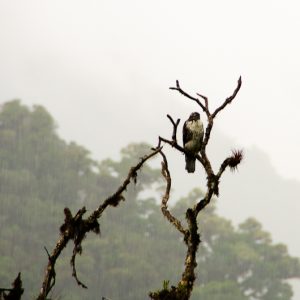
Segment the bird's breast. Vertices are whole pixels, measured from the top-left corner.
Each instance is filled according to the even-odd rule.
[[[188,140],[184,146],[184,147],[187,151],[195,153],[199,152],[201,147],[204,131],[202,122],[199,120],[197,121],[189,121],[186,123],[186,127],[187,129],[190,133],[191,138]]]

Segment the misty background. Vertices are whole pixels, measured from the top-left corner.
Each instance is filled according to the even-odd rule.
[[[67,140],[74,140],[92,151],[92,156],[99,160],[109,157],[117,160],[121,148],[131,142],[147,142],[156,146],[158,136],[171,137],[171,125],[166,117],[167,113],[182,120],[181,125],[191,112],[199,109],[195,103],[168,89],[178,79],[183,89],[194,95],[200,93],[208,97],[211,111],[233,92],[240,74],[243,80],[242,88],[234,102],[218,115],[212,137],[211,155],[216,165],[236,146],[245,150],[245,160],[234,175],[227,172],[220,186],[220,195],[217,205],[219,213],[238,223],[251,215],[257,218],[272,235],[275,241],[286,243],[292,255],[299,256],[300,246],[298,230],[300,226],[299,207],[300,177],[299,173],[300,129],[297,123],[300,93],[299,86],[300,80],[299,3],[295,1],[204,1],[68,1],[1,1],[0,6],[0,103],[17,98],[26,104],[40,104],[46,107],[54,117],[58,125],[58,131]],[[170,156],[171,171],[174,175],[174,198],[185,194],[193,187],[199,185],[199,173],[183,177],[175,170],[184,168],[184,161],[171,149],[167,151]],[[298,290],[294,299],[300,299],[299,281],[295,285]]]

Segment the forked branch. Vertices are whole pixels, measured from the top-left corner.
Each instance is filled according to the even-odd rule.
[[[200,94],[196,94],[204,100],[204,106],[200,99],[194,97],[182,90],[177,79],[176,86],[169,89],[178,91],[187,98],[196,102],[206,114],[207,118],[207,124],[204,139],[200,153],[197,158],[201,163],[207,174],[206,183],[207,189],[203,199],[199,200],[192,208],[188,208],[186,212],[186,217],[188,228],[183,230],[183,227],[176,225],[177,220],[167,209],[167,202],[169,198],[169,194],[171,185],[171,178],[168,169],[167,161],[163,153],[160,152],[163,157],[162,171],[167,183],[166,193],[162,199],[162,211],[165,216],[180,232],[184,234],[184,240],[187,246],[187,251],[184,271],[180,280],[177,286],[170,289],[165,289],[149,294],[151,299],[156,300],[189,300],[195,280],[195,270],[197,265],[196,258],[198,247],[200,243],[200,236],[198,230],[197,218],[199,214],[210,202],[214,194],[219,196],[219,184],[221,176],[228,166],[233,172],[244,157],[242,150],[234,150],[231,155],[224,160],[216,174],[213,170],[211,164],[206,152],[206,147],[209,141],[212,128],[214,123],[214,119],[220,111],[224,109],[227,105],[233,101],[241,87],[242,82],[240,76],[237,86],[232,95],[225,100],[223,104],[216,109],[212,115],[209,110],[208,98]],[[168,116],[173,125],[173,131],[172,140],[168,140],[159,136],[159,146],[164,142],[169,144],[181,153],[185,153],[185,149],[178,145],[176,137],[177,125],[169,115]]]
[[[161,208],[163,214],[168,220],[184,237],[187,248],[185,263],[185,267],[177,287],[173,287],[169,290],[163,290],[149,294],[151,298],[157,300],[189,300],[195,280],[196,256],[200,240],[200,236],[198,229],[197,218],[199,214],[210,202],[213,196],[219,194],[219,184],[221,176],[228,166],[233,172],[244,157],[242,150],[234,150],[231,155],[224,160],[217,173],[214,172],[206,152],[206,147],[209,141],[215,118],[220,111],[233,101],[241,87],[242,81],[240,76],[237,86],[232,94],[211,114],[209,110],[209,105],[208,98],[200,94],[197,94],[201,99],[192,96],[181,89],[178,79],[176,82],[176,87],[169,88],[178,91],[187,98],[196,102],[206,114],[207,118],[207,125],[205,129],[205,134],[202,147],[200,153],[196,157],[205,170],[207,177],[206,185],[207,189],[204,197],[197,202],[194,206],[186,210],[187,229],[181,223],[168,209],[168,201],[170,197],[171,185],[172,181],[166,156],[162,151],[161,143],[166,143],[170,145],[181,153],[186,153],[184,147],[180,146],[177,141],[177,132],[180,121],[178,118],[176,122],[171,116],[167,115],[173,127],[172,135],[170,140],[160,137],[158,145],[152,152],[145,156],[134,166],[129,171],[127,176],[121,185],[117,188],[116,192],[107,198],[87,219],[82,219],[86,211],[85,207],[79,210],[74,217],[68,208],[64,209],[65,217],[64,223],[60,228],[60,237],[55,246],[51,254],[46,250],[48,257],[48,262],[38,300],[45,300],[50,291],[54,287],[56,277],[55,266],[57,259],[70,240],[74,242],[73,254],[71,258],[72,274],[78,284],[86,289],[86,287],[78,278],[75,263],[76,255],[82,253],[82,243],[87,233],[91,231],[100,235],[100,225],[98,221],[105,209],[109,206],[116,207],[120,202],[125,200],[123,193],[131,181],[136,181],[137,176],[137,172],[147,160],[159,153],[163,157],[162,168],[162,174],[166,181],[166,188],[162,199]]]
[[[178,120],[175,122],[172,117],[168,114],[167,115],[167,116],[173,125],[172,141],[175,143],[177,143],[177,128],[180,122],[180,119],[176,119]]]
[[[65,248],[70,240],[73,240],[74,244],[73,254],[71,258],[72,274],[78,284],[86,289],[86,286],[78,279],[75,264],[76,255],[82,253],[82,246],[81,244],[87,233],[91,231],[97,234],[100,234],[100,227],[98,220],[105,209],[109,206],[117,207],[121,200],[125,200],[122,194],[132,180],[135,181],[137,176],[137,172],[143,165],[146,161],[160,152],[162,148],[160,147],[153,150],[150,154],[146,155],[134,166],[130,169],[127,176],[123,182],[118,188],[116,192],[105,200],[87,219],[83,219],[83,216],[86,212],[85,206],[79,210],[73,218],[71,211],[66,207],[64,211],[65,215],[65,220],[60,229],[61,234],[51,254],[46,250],[48,257],[48,263],[46,268],[41,290],[36,300],[45,300],[55,283],[56,274],[55,271],[55,266],[56,262],[64,248]]]
[[[186,97],[196,102],[202,109],[202,110],[208,114],[209,113],[208,110],[207,99],[206,97],[199,94],[198,95],[202,98],[204,99],[206,104],[204,106],[202,103],[198,98],[192,96],[186,92],[181,88],[178,80],[176,80],[176,87],[171,87],[168,89],[175,90],[176,90]]]
[[[175,123],[172,117],[168,114],[167,115],[168,119],[170,120],[173,126],[172,139],[170,140],[167,139],[160,136],[159,135],[159,140],[157,148],[160,148],[162,143],[166,143],[173,147],[177,150],[183,154],[185,154],[185,149],[178,144],[177,139],[177,130],[180,120],[181,119],[177,119],[177,120]],[[202,158],[198,155],[197,154],[196,158],[204,167],[204,162]]]

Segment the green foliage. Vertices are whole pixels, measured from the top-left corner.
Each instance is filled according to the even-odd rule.
[[[250,299],[243,295],[243,294],[237,282],[231,281],[213,281],[209,283],[208,282],[205,286],[197,287],[196,287],[193,293],[192,300],[204,299],[205,300],[245,300]]]
[[[163,283],[163,289],[155,292],[150,292],[149,295],[150,299],[155,300],[188,300],[189,298],[186,287],[179,284],[177,288],[175,286],[171,286],[171,288],[169,288],[169,279],[168,281],[164,280]]]
[[[163,283],[163,288],[164,290],[168,290],[169,289],[169,285],[170,281],[168,280],[164,280]]]
[[[115,190],[127,174],[130,167],[149,151],[149,146],[145,144],[132,144],[121,150],[121,161],[104,160],[100,164],[90,158],[89,151],[73,142],[68,144],[57,135],[55,123],[47,111],[42,106],[34,106],[31,110],[17,101],[11,101],[2,106],[0,113],[0,275],[1,288],[9,286],[20,270],[25,290],[23,299],[31,299],[38,293],[47,259],[44,246],[50,251],[55,244],[59,234],[59,228],[64,218],[63,209],[67,205],[74,213],[84,205],[90,212]],[[162,216],[158,202],[160,194],[157,189],[162,183],[159,170],[147,164],[138,175],[136,184],[130,186],[124,196],[127,202],[121,202],[118,208],[110,208],[100,217],[101,237],[91,234],[83,241],[83,255],[77,258],[77,270],[79,278],[88,286],[88,290],[84,290],[77,286],[71,275],[70,260],[72,247],[66,247],[56,267],[56,285],[50,297],[54,299],[99,299],[103,296],[114,300],[129,299],[145,299],[149,290],[155,290],[163,284],[163,288],[170,297],[172,290],[172,282],[175,286],[180,278],[185,255],[185,247],[181,237]],[[254,219],[247,220],[237,228],[233,227],[230,222],[216,214],[214,205],[210,205],[199,217],[199,225],[202,243],[199,248],[197,283],[192,299],[211,300],[241,300],[253,298],[267,300],[289,300],[292,296],[292,291],[286,279],[300,276],[299,259],[290,257],[284,245],[274,245],[269,234],[262,229],[260,224]],[[184,221],[185,210],[201,198],[202,192],[196,188],[186,197],[177,202],[172,211]]]
[[[215,214],[214,205],[200,217],[199,228],[203,228],[202,241],[199,248],[198,267],[198,287],[194,294],[194,299],[249,299],[246,297],[253,297],[257,299],[267,300],[272,299],[291,299],[292,295],[291,288],[286,282],[288,278],[299,277],[300,271],[299,259],[290,257],[287,250],[286,246],[281,244],[273,244],[269,233],[264,231],[260,223],[254,219],[249,219],[239,225],[238,229],[234,228],[229,221]],[[176,205],[182,206],[180,202]],[[213,291],[217,292],[212,296]]]

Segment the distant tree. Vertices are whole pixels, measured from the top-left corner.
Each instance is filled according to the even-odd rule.
[[[224,160],[217,172],[213,171],[206,150],[215,116],[234,99],[241,85],[240,79],[237,88],[212,114],[209,110],[207,97],[201,95],[197,99],[183,91],[177,82],[175,89],[191,100],[197,102],[207,117],[208,121],[200,154],[196,156],[207,175],[207,191],[195,192],[188,197],[184,211],[180,211],[180,203],[170,211],[168,207],[168,200],[170,196],[171,180],[167,159],[162,150],[161,143],[167,143],[183,154],[186,150],[177,143],[177,128],[180,120],[175,121],[168,115],[173,125],[172,140],[159,137],[159,145],[146,155],[147,145],[131,145],[122,151],[121,162],[106,160],[100,164],[91,159],[87,150],[73,143],[66,143],[57,136],[53,119],[43,107],[37,105],[31,110],[17,100],[4,104],[0,114],[0,171],[1,199],[5,214],[0,215],[0,232],[4,239],[3,254],[0,263],[6,270],[16,263],[11,254],[22,257],[22,266],[35,269],[34,274],[41,272],[38,262],[42,260],[42,252],[33,257],[21,249],[41,248],[41,240],[46,240],[44,246],[49,260],[38,299],[45,299],[55,284],[59,287],[66,278],[66,260],[57,261],[59,257],[64,257],[62,251],[71,240],[74,245],[71,260],[72,275],[80,286],[87,287],[79,278],[87,278],[89,274],[98,274],[96,279],[108,283],[102,285],[101,291],[115,291],[119,288],[128,293],[125,298],[140,299],[144,296],[142,287],[145,283],[154,290],[159,274],[165,273],[163,289],[149,294],[152,299],[189,299],[195,283],[195,294],[204,299],[219,299],[223,294],[223,299],[291,299],[291,289],[283,280],[299,275],[299,261],[289,257],[284,246],[272,245],[269,235],[263,232],[256,220],[248,220],[236,230],[225,220],[216,216],[211,208],[210,214],[197,220],[198,214],[206,208],[214,195],[218,195],[220,178],[227,167],[234,170],[242,159],[242,152],[236,151]],[[162,157],[162,172],[166,185],[161,206],[164,217],[175,226],[173,231],[169,229],[160,215],[154,198],[141,195],[150,188],[162,185],[158,170],[149,167],[147,161],[158,154]],[[76,257],[83,252],[83,242],[88,232],[100,233],[99,217],[103,218],[100,229],[114,239],[87,239],[84,249],[89,255],[82,256],[79,273],[76,267]],[[64,208],[65,220],[60,229],[60,237],[52,251],[48,251],[54,238],[54,232],[63,204],[69,207]],[[187,248],[183,276],[178,277],[182,267],[178,261],[184,254],[184,249],[179,246],[179,239],[183,239]],[[203,227],[207,236],[200,245],[199,225]],[[196,283],[196,260],[199,244],[201,251],[198,257],[198,282]],[[83,217],[87,211],[85,207],[97,207],[87,218]],[[36,277],[32,277],[29,286],[36,286]],[[62,278],[56,284],[56,274],[63,274]],[[7,278],[7,271],[0,272],[0,277]],[[175,216],[186,215],[186,222]],[[98,198],[107,198],[99,206]],[[149,249],[157,244],[157,253]],[[22,207],[24,213],[17,212],[16,207]],[[263,261],[268,272],[261,270]],[[178,280],[176,287],[168,283]],[[72,299],[84,299],[73,294]],[[127,198],[126,205],[119,205]],[[138,254],[142,261],[135,259]],[[274,257],[278,264],[271,262]],[[108,210],[118,205],[118,209]]]
[[[205,210],[199,221],[199,227],[204,228],[202,236],[202,241],[198,257],[198,275],[197,286],[194,291],[192,299],[201,299],[205,300],[212,299],[237,299],[286,300],[291,299],[293,294],[290,286],[287,282],[288,279],[300,277],[300,268],[299,259],[290,257],[287,250],[286,246],[282,244],[273,244],[270,234],[262,230],[261,224],[254,219],[248,219],[242,223],[235,229],[229,221],[219,216],[215,212],[215,206],[212,205]],[[184,211],[183,207],[195,203],[202,193],[199,189],[195,189],[185,198],[180,200],[174,208],[174,213],[179,214]]]
[[[38,289],[37,276],[41,277],[43,273],[42,265],[46,256],[42,246],[51,247],[56,236],[57,226],[61,220],[61,213],[66,205],[73,209],[78,208],[84,202],[90,203],[93,199],[104,194],[96,185],[97,176],[91,169],[98,164],[89,158],[87,150],[73,143],[68,144],[57,136],[55,124],[50,114],[41,106],[34,106],[31,110],[16,100],[2,104],[0,115],[0,234],[1,238],[0,257],[0,282],[9,284],[16,275],[11,276],[12,270],[28,270],[22,274],[24,283],[31,293],[31,300]],[[29,255],[28,249],[34,249],[34,255]]]

